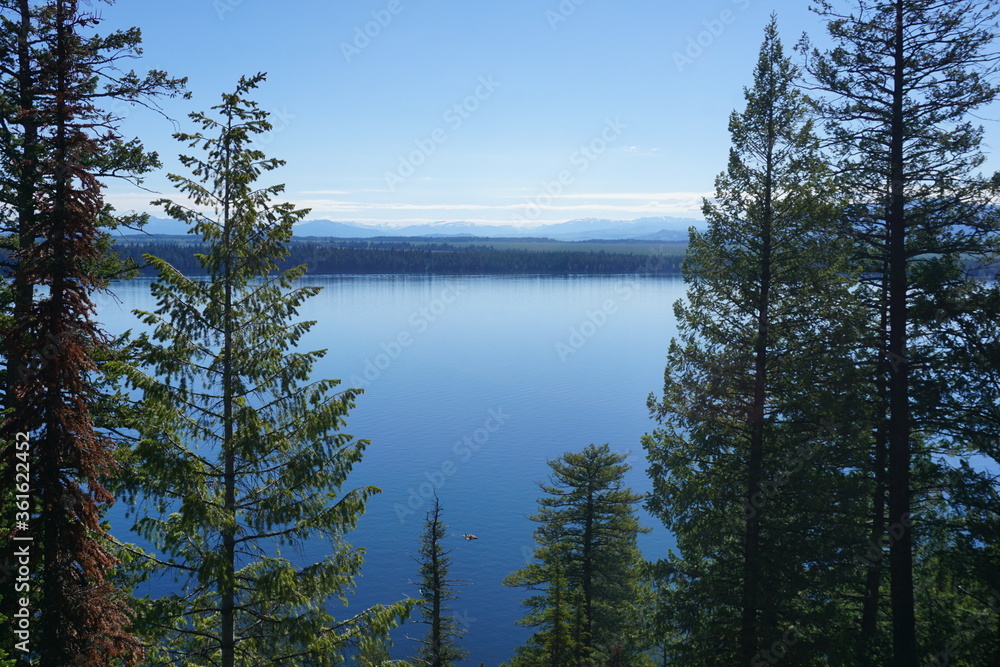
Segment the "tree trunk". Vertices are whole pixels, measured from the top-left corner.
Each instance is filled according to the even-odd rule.
[[[433,652],[433,658],[432,663],[433,667],[441,667],[444,663],[441,657],[442,639],[442,593],[443,583],[441,576],[439,558],[439,547],[441,536],[439,532],[440,508],[436,497],[433,514],[431,553],[432,577],[433,584],[432,611],[431,644]]]
[[[588,660],[592,645],[593,617],[592,613],[593,595],[592,585],[593,581],[593,555],[594,549],[593,544],[594,498],[594,489],[588,489],[588,493],[582,545],[582,588],[584,596],[584,619],[582,633],[582,639],[580,647],[580,657]]]
[[[904,133],[903,96],[905,55],[904,50],[903,10],[904,0],[895,0],[896,23],[895,30],[893,92],[890,129],[890,202],[888,219],[889,245],[889,341],[887,355],[890,363],[889,386],[889,465],[888,486],[889,496],[890,566],[894,664],[900,667],[916,665],[916,647],[912,560],[912,534],[910,528],[910,462],[909,365],[907,355],[907,271],[903,143]]]
[[[67,536],[63,534],[69,510],[61,473],[65,462],[65,450],[71,443],[63,441],[64,431],[58,411],[62,403],[56,395],[64,390],[58,373],[46,372],[43,379],[45,396],[45,435],[36,465],[39,469],[39,494],[42,510],[42,570],[46,575],[42,582],[42,595],[39,605],[42,610],[57,610],[68,602],[66,594],[75,583],[69,576],[63,581],[73,555],[67,552]],[[65,301],[65,225],[67,218],[67,180],[65,172],[56,168],[50,215],[54,218],[47,226],[49,233],[48,241],[52,246],[52,260],[47,272],[50,277],[49,312],[43,315],[39,330],[54,333],[68,314]],[[66,133],[67,66],[65,15],[62,17],[63,6],[58,4],[56,51],[56,97],[54,145],[56,166],[68,164]],[[74,658],[67,649],[63,634],[69,629],[59,627],[61,619],[55,614],[43,612],[37,638],[41,666],[66,664]],[[65,363],[60,352],[50,362],[54,367]]]
[[[29,231],[35,220],[35,194],[37,187],[37,169],[38,137],[31,63],[28,46],[32,27],[29,0],[19,0],[18,9],[20,15],[17,46],[17,101],[19,108],[23,144],[20,149],[20,170],[17,175],[16,194],[17,218],[10,260],[12,264],[11,269],[12,323],[26,321],[33,301],[33,288],[25,278],[23,267],[19,266],[15,253],[33,241]],[[15,489],[15,468],[9,443],[14,442],[14,434],[21,429],[17,422],[26,417],[25,406],[19,406],[16,391],[27,369],[27,342],[16,340],[10,332],[4,332],[4,352],[6,356],[6,367],[4,408],[13,410],[4,438],[6,445],[4,463],[3,489]],[[0,612],[8,618],[13,618],[17,596],[4,594],[0,599]],[[4,565],[16,563],[15,543],[8,539],[4,548]],[[10,146],[11,158],[16,156],[15,148]],[[37,554],[33,554],[32,559],[37,561]]]
[[[753,501],[760,498],[763,470],[764,432],[768,386],[767,365],[768,361],[770,316],[769,303],[771,276],[772,231],[773,147],[776,141],[773,113],[773,109],[769,109],[767,123],[767,149],[764,186],[764,208],[761,224],[761,259],[759,279],[759,299],[757,307],[757,335],[754,353],[754,385],[752,403],[749,414],[750,438],[747,466],[747,480],[745,504],[748,510],[743,559],[742,614],[740,636],[740,662],[745,667],[752,667],[758,644],[760,605],[759,599],[760,581],[760,518],[762,503]]]
[[[233,387],[233,337],[232,288],[230,240],[230,194],[229,185],[231,170],[227,143],[227,152],[225,163],[226,192],[224,202],[223,234],[226,257],[224,269],[224,279],[225,299],[223,315],[224,328],[223,367],[223,384],[224,438],[222,443],[224,462],[224,514],[234,516],[236,511],[235,488],[236,483],[233,411],[234,394]],[[235,667],[235,535],[233,529],[227,527],[222,530],[223,562],[224,570],[220,576],[221,656],[221,667]]]
[[[860,664],[868,664],[876,660],[875,650],[883,568],[882,556],[883,550],[881,542],[885,535],[886,527],[886,468],[888,452],[887,441],[889,429],[887,410],[888,406],[888,381],[889,365],[886,357],[881,357],[875,365],[878,390],[878,402],[876,416],[878,424],[874,434],[874,449],[871,460],[874,484],[869,542],[872,553],[877,554],[877,558],[864,558],[867,567],[864,586],[861,614],[859,656]],[[886,349],[888,337],[887,286],[883,281],[882,299],[880,303],[880,325],[878,331],[877,349]],[[888,274],[887,263],[883,262],[883,276]]]

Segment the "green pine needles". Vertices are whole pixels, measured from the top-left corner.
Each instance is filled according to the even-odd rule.
[[[333,596],[344,603],[363,562],[363,550],[351,548],[342,537],[354,527],[375,487],[340,490],[368,443],[340,431],[360,389],[336,390],[339,380],[309,380],[313,364],[325,353],[293,351],[314,322],[294,322],[299,306],[321,288],[298,284],[304,266],[278,272],[278,262],[286,257],[293,224],[309,211],[271,201],[283,192],[283,185],[256,188],[257,177],[284,164],[253,148],[252,138],[271,129],[266,114],[245,96],[265,78],[260,74],[242,80],[209,114],[190,114],[201,130],[174,137],[203,152],[204,157],[180,156],[193,177],[169,176],[193,207],[158,199],[170,217],[188,222],[209,248],[199,259],[208,276],[197,281],[183,276],[166,262],[147,255],[160,274],[152,288],[157,310],[137,313],[154,332],[140,336],[134,347],[143,368],[120,368],[142,395],[137,444],[126,456],[123,496],[146,510],[133,528],[154,546],[156,554],[132,550],[135,561],[152,570],[170,573],[184,588],[161,599],[145,600],[140,628],[152,643],[151,664],[216,665],[336,665],[365,640],[383,636],[410,612],[410,602],[377,606],[335,620],[326,607]],[[320,562],[302,565],[300,545],[318,538],[328,539],[332,553]]]
[[[459,646],[458,641],[465,632],[449,603],[459,597],[454,587],[461,584],[449,576],[452,563],[451,550],[446,550],[442,544],[447,535],[447,527],[441,518],[442,508],[439,500],[435,494],[432,507],[427,513],[424,532],[421,537],[419,567],[421,596],[419,607],[420,622],[428,626],[425,636],[419,640],[420,646],[413,664],[418,666],[445,667],[465,659],[470,653]]]
[[[539,485],[546,495],[539,500],[539,512],[530,518],[539,524],[535,534],[534,561],[505,577],[504,586],[523,588],[534,593],[522,602],[529,611],[517,624],[538,629],[507,664],[513,667],[536,665],[647,665],[648,638],[641,636],[641,614],[649,596],[640,579],[645,564],[637,548],[637,535],[651,530],[641,526],[634,509],[644,498],[624,485],[624,476],[630,468],[624,454],[612,453],[608,445],[589,445],[580,452],[566,452],[562,457],[548,462],[552,470],[549,483]]]
[[[677,633],[671,656],[684,665],[758,665],[776,644],[792,664],[842,664],[852,647],[824,639],[847,631],[853,618],[843,602],[858,594],[863,583],[850,555],[865,538],[855,517],[865,515],[866,480],[856,472],[866,464],[866,385],[853,357],[862,346],[863,313],[851,290],[850,246],[838,227],[839,195],[813,132],[807,101],[794,84],[798,71],[785,56],[772,15],[755,69],[753,86],[745,89],[746,109],[730,115],[731,148],[727,170],[717,177],[715,199],[704,204],[707,232],[692,232],[685,268],[687,299],[674,305],[679,330],[669,347],[662,400],[650,396],[649,407],[661,426],[644,439],[654,491],[646,506],[676,535],[678,550],[659,565],[670,607],[668,627]],[[805,661],[816,655],[830,655],[830,663]],[[828,591],[832,601],[817,599],[816,591]]]

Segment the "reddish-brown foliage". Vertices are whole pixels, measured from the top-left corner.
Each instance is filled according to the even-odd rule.
[[[96,429],[91,411],[96,394],[93,382],[97,369],[94,358],[107,344],[94,319],[91,294],[101,287],[98,218],[103,205],[100,184],[88,168],[106,136],[98,134],[95,110],[88,94],[93,71],[79,33],[95,22],[78,11],[77,2],[59,0],[36,10],[43,48],[38,48],[32,110],[41,149],[30,224],[21,228],[22,238],[16,255],[14,284],[31,285],[37,293],[6,334],[9,357],[22,360],[20,368],[8,378],[7,406],[12,408],[3,425],[6,445],[17,431],[30,433],[31,492],[35,509],[28,533],[34,538],[32,608],[35,612],[30,647],[43,666],[135,664],[142,650],[137,640],[127,632],[130,611],[123,596],[107,581],[116,560],[105,543],[99,512],[114,500],[99,480],[113,470],[113,443]]]

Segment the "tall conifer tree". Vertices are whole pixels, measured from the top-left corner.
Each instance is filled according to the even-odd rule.
[[[136,658],[138,644],[127,632],[128,605],[108,580],[115,559],[107,544],[99,515],[113,500],[102,482],[112,471],[113,441],[100,432],[103,397],[96,370],[110,346],[94,320],[92,294],[106,287],[111,263],[104,256],[108,245],[99,228],[112,224],[111,209],[102,201],[103,176],[137,176],[156,165],[156,156],[143,151],[140,142],[124,140],[118,131],[119,116],[100,107],[109,99],[136,101],[175,93],[184,83],[155,71],[144,77],[115,68],[116,61],[138,55],[139,31],[91,34],[100,19],[67,0],[37,2],[19,0],[0,3],[0,216],[7,253],[3,265],[5,317],[2,322],[4,407],[2,481],[11,489],[16,461],[10,446],[18,432],[30,435],[29,531],[33,541],[31,562],[34,620],[29,653],[43,665],[96,664]],[[20,597],[3,590],[3,613],[10,617],[11,602]],[[5,563],[16,543],[3,534]],[[4,644],[14,635],[3,633]]]
[[[142,393],[139,443],[127,458],[126,497],[153,509],[134,526],[163,556],[147,561],[184,581],[184,591],[150,602],[144,620],[156,658],[177,664],[234,666],[260,664],[335,665],[362,643],[385,634],[409,611],[410,604],[378,605],[337,621],[327,608],[332,598],[344,596],[363,564],[363,553],[342,541],[364,510],[367,498],[380,490],[370,486],[341,492],[341,487],[369,444],[339,431],[360,390],[333,391],[340,381],[309,379],[313,363],[325,353],[294,350],[313,323],[293,321],[299,306],[321,288],[298,284],[304,266],[275,273],[292,235],[292,225],[308,212],[272,202],[283,186],[256,187],[257,177],[284,164],[251,147],[254,136],[272,129],[267,117],[247,95],[265,78],[261,74],[241,80],[233,93],[223,95],[214,115],[192,113],[201,130],[175,137],[207,153],[205,157],[180,157],[196,178],[169,176],[197,209],[161,200],[170,217],[188,222],[209,248],[200,258],[208,279],[189,279],[158,258],[148,257],[160,272],[152,288],[158,309],[140,315],[155,330],[136,344],[142,368],[119,367]],[[333,551],[322,561],[301,567],[292,556],[299,545],[320,537],[328,539]]]
[[[816,11],[825,18],[835,46],[824,54],[803,45],[818,86],[832,94],[821,106],[840,157],[841,184],[852,196],[852,219],[866,282],[870,285],[872,320],[880,323],[878,354],[885,424],[884,449],[873,458],[874,477],[885,480],[887,514],[873,516],[873,542],[888,543],[894,665],[914,665],[919,661],[914,591],[914,569],[920,526],[916,489],[940,483],[913,479],[915,463],[931,454],[929,448],[975,448],[974,439],[952,440],[957,415],[943,414],[941,396],[950,393],[939,380],[952,374],[940,365],[947,360],[948,338],[933,334],[957,329],[959,294],[969,289],[966,260],[980,261],[996,248],[996,214],[986,208],[997,195],[996,184],[975,173],[984,160],[980,150],[982,130],[967,119],[973,111],[995,100],[1000,89],[993,80],[1000,61],[992,46],[999,13],[992,3],[972,0],[860,0],[852,12],[837,10],[834,2],[816,2]],[[876,631],[878,569],[872,570],[862,631],[872,641]],[[979,395],[971,412],[996,408]]]
[[[811,126],[806,99],[795,86],[796,69],[784,55],[773,15],[764,37],[744,111],[730,115],[732,146],[727,170],[716,179],[716,198],[703,206],[709,230],[692,233],[684,268],[688,299],[675,305],[679,336],[670,343],[663,398],[649,403],[661,427],[644,439],[655,490],[647,505],[675,533],[680,554],[664,562],[679,642],[674,653],[689,665],[730,664],[752,667],[774,646],[806,665],[806,656],[824,656],[840,664],[844,616],[830,600],[847,599],[858,578],[848,555],[862,541],[852,523],[863,479],[845,471],[858,468],[858,437],[867,416],[851,408],[865,403],[843,389],[861,385],[852,362],[859,311],[849,291],[848,243],[837,234],[837,197]]]
[[[447,533],[447,528],[441,517],[442,508],[436,494],[433,503],[427,514],[425,529],[421,539],[420,556],[420,580],[421,600],[417,608],[424,624],[428,624],[428,630],[422,640],[414,664],[432,667],[444,667],[467,657],[468,653],[457,645],[457,641],[463,633],[450,608],[450,601],[458,598],[454,588],[456,582],[449,578],[451,563],[450,551],[446,551],[442,543]]]

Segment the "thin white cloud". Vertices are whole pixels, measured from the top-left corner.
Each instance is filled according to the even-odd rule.
[[[513,209],[524,209],[530,205],[532,209],[537,208],[544,211],[598,211],[666,214],[680,212],[695,212],[701,210],[701,201],[687,203],[683,202],[667,204],[659,202],[650,202],[645,204],[625,205],[596,204],[560,205],[544,205],[531,203],[520,205],[509,205],[496,208]]]
[[[701,206],[700,195],[695,202],[690,198],[677,198],[672,202],[649,201],[637,204],[561,204],[536,202],[529,200],[521,203],[489,205],[479,204],[427,204],[405,203],[340,202],[328,200],[297,200],[293,202],[298,208],[312,208],[314,213],[318,209],[341,212],[382,210],[387,211],[461,211],[518,210],[529,206],[545,210],[561,211],[585,210],[632,211],[645,212],[671,208],[675,208],[679,204],[683,206]]]
[[[439,218],[423,218],[417,217],[395,218],[390,220],[379,218],[352,217],[349,222],[355,224],[382,227],[400,227],[417,224],[435,224],[446,225],[450,223],[460,221],[443,221]],[[463,217],[460,222],[492,226],[519,226],[527,229],[542,224],[550,224],[553,220],[548,220],[535,223],[517,225],[509,219]],[[320,218],[311,218],[296,224],[298,227]],[[556,220],[553,222],[560,222],[564,220]]]
[[[390,202],[356,202],[322,199],[296,199],[291,202],[301,208],[319,208],[332,211],[363,211],[378,210],[395,211],[400,210],[404,211],[411,210],[487,210],[499,208],[497,206],[478,204],[425,204]]]
[[[662,192],[658,193],[585,193],[577,194],[565,193],[560,195],[559,198],[574,199],[613,199],[636,200],[683,200],[695,198],[709,197],[713,195],[713,192]]]
[[[700,217],[703,198],[713,193],[687,192],[600,193],[565,194],[555,197],[532,195],[489,197],[494,203],[428,203],[406,202],[354,201],[334,197],[282,198],[275,202],[289,201],[297,208],[310,209],[308,219],[329,219],[382,225],[418,224],[447,221],[461,221],[482,224],[525,224],[529,226],[584,217],[606,217],[616,219],[628,219],[647,216],[669,216]],[[156,196],[143,192],[108,194],[105,199],[120,211],[147,211],[158,217],[165,217],[165,212],[148,204]],[[170,199],[204,212],[209,211],[175,194]],[[541,217],[531,216],[530,222],[524,219],[529,210],[541,212]]]
[[[634,155],[650,155],[655,153],[659,150],[656,146],[648,149],[644,149],[636,145],[622,146],[620,150],[630,153]]]
[[[155,216],[160,215],[165,215],[161,207],[155,207],[151,205],[152,201],[162,198],[188,207],[195,210],[209,210],[204,207],[195,206],[192,200],[182,194],[173,192],[165,195],[147,192],[140,192],[136,193],[105,193],[104,198],[105,202],[112,205],[118,212],[137,211],[149,212]]]

